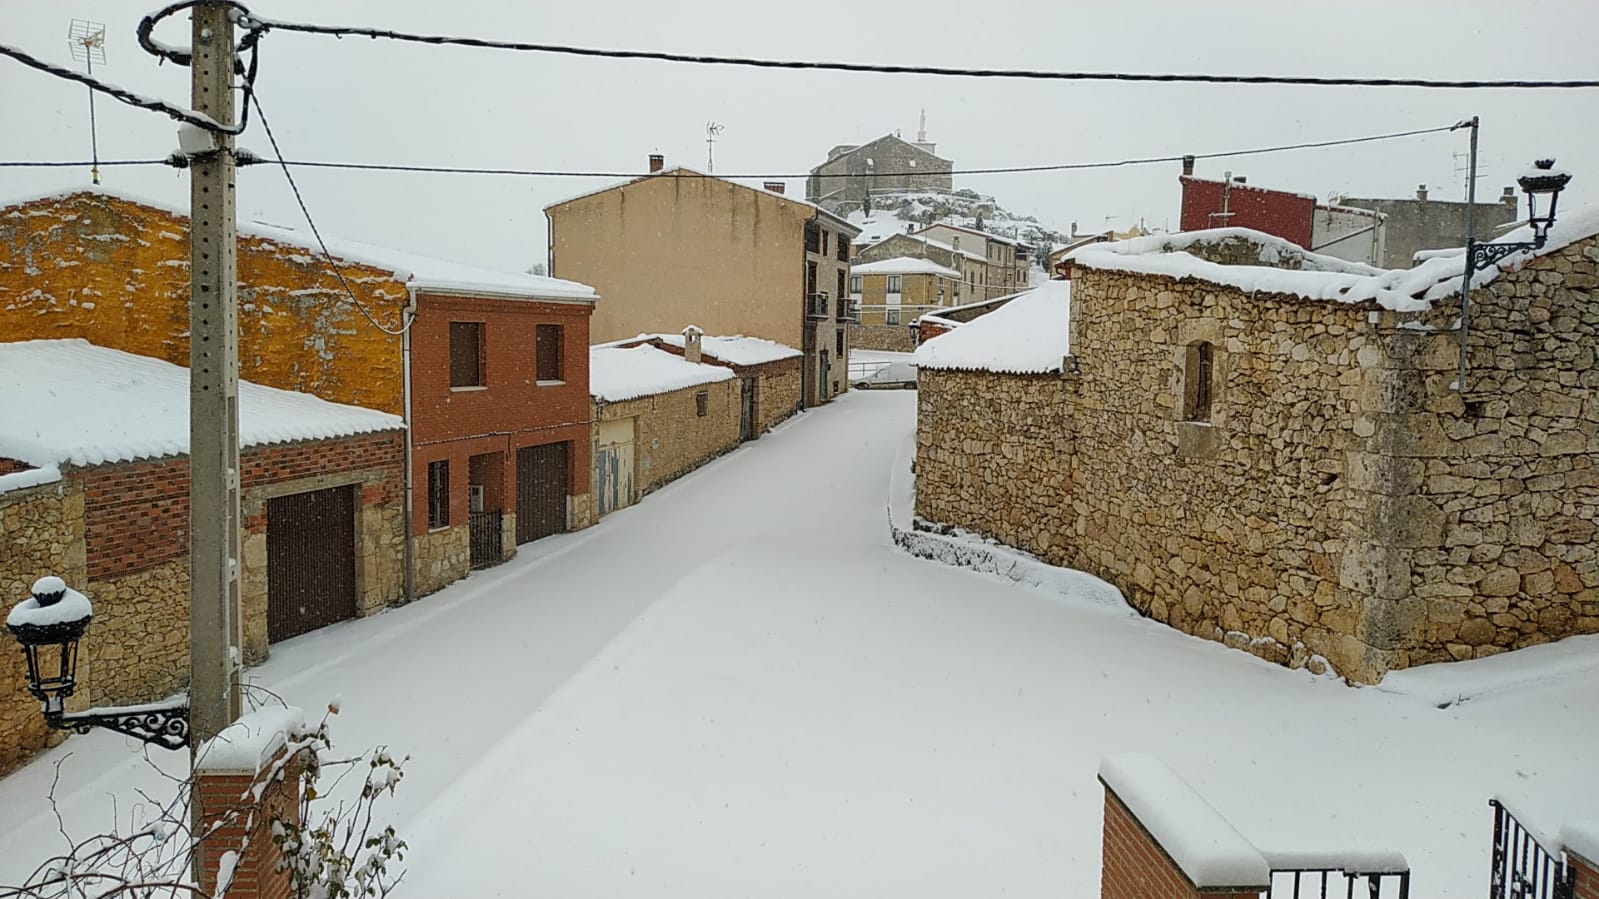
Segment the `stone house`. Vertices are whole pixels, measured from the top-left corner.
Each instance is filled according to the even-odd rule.
[[[737,447],[741,441],[741,381],[731,368],[699,361],[699,335],[691,332],[682,356],[645,341],[629,346],[597,346],[589,349],[591,378],[596,513],[601,516],[633,504],[645,495]]]
[[[860,322],[857,332],[862,348],[907,351],[914,348],[909,322],[923,313],[955,305],[961,285],[961,273],[925,258],[898,257],[880,261],[854,265],[851,274],[851,297],[860,309]]]
[[[590,523],[588,477],[587,322],[597,297],[591,287],[550,278],[495,271],[353,241],[329,241],[337,272],[310,235],[259,223],[239,226],[239,375],[256,383],[400,415],[410,423],[406,491],[411,498],[408,596],[429,592],[467,573],[471,564],[471,521],[477,521],[481,564],[512,553],[516,542]],[[186,366],[189,305],[187,216],[179,210],[100,187],[12,202],[0,210],[0,330],[8,339],[85,338],[97,344]],[[498,525],[473,508],[504,512]],[[490,545],[497,526],[503,545],[498,555]],[[340,274],[356,293],[353,303]]]
[[[729,367],[740,381],[740,437],[745,441],[755,439],[799,410],[800,406],[801,351],[764,339],[741,336],[714,336],[699,334],[700,362]],[[689,350],[690,332],[699,332],[697,327],[691,326],[681,334],[652,335],[647,342],[672,353],[684,356]],[[637,345],[634,342],[620,342],[621,346]]]
[[[891,133],[862,145],[839,145],[829,151],[826,161],[812,169],[806,184],[806,199],[840,216],[868,207],[871,192],[919,190],[948,192],[953,189],[953,162],[936,154],[936,144],[926,141],[923,131],[913,143]]]
[[[1029,286],[1033,247],[1025,242],[1014,238],[941,222],[919,230],[916,234],[950,246],[957,250],[973,250],[983,254],[986,264],[979,286],[981,293],[969,293],[971,300],[990,299],[1024,290]]]
[[[39,340],[0,344],[0,597],[21,598],[36,578],[53,573],[93,598],[96,618],[80,649],[78,707],[151,701],[183,689],[188,665],[188,373],[182,367],[74,340]],[[404,599],[404,425],[399,416],[242,382],[239,389],[241,457],[243,647],[247,663],[265,659],[269,644],[343,619],[370,613]],[[49,734],[27,687],[21,652],[0,651],[0,772],[43,747]]]
[[[1010,301],[1033,291],[1024,291],[1018,293],[944,309],[934,310],[926,312],[911,321],[911,331],[917,346],[927,342],[934,338],[971,322],[1006,305]]]
[[[691,321],[713,334],[742,334],[800,348],[802,355],[802,403],[817,406],[847,389],[848,328],[853,316],[846,297],[850,245],[859,228],[815,205],[783,194],[779,182],[760,189],[682,168],[665,169],[661,156],[651,156],[649,174],[547,206],[551,272],[595,286],[605,298],[592,319],[593,342],[624,340],[638,334],[670,332]]]
[[[1473,658],[1599,629],[1599,436],[1595,343],[1599,325],[1599,212],[1567,212],[1537,254],[1518,254],[1478,275],[1473,293],[1464,390],[1458,392],[1460,257],[1440,257],[1408,271],[1378,271],[1306,252],[1265,234],[1234,229],[1094,245],[1077,252],[1068,305],[1016,301],[920,347],[916,511],[926,525],[963,527],[1118,585],[1134,608],[1173,627],[1292,666],[1330,664],[1351,681],[1375,682],[1385,671],[1429,662]]]

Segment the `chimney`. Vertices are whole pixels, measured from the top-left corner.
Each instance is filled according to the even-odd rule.
[[[1504,186],[1500,200],[1500,204],[1507,210],[1510,219],[1515,219],[1517,216],[1519,201],[1514,188],[1510,186]]]
[[[660,173],[664,167],[664,156],[661,154],[649,154],[649,173]]]
[[[1194,155],[1185,155],[1182,159],[1182,172],[1183,176],[1192,176],[1194,171],[1195,159]]]
[[[1233,182],[1240,184],[1247,184],[1247,177],[1239,175],[1233,178]]]
[[[1425,202],[1428,198],[1428,190],[1426,184],[1417,185],[1416,198],[1420,201]]]
[[[701,346],[702,330],[696,326],[690,324],[682,332],[684,339],[684,360],[691,364],[700,364],[702,359]]]
[[[779,181],[767,181],[763,183],[763,188],[770,192],[778,194],[784,194],[786,186],[785,182]]]

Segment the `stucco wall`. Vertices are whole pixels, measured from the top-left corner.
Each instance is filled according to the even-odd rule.
[[[186,217],[103,193],[87,192],[35,202],[0,210],[0,332],[9,340],[77,337],[102,345],[187,366],[189,318],[189,247]],[[311,393],[325,399],[402,414],[401,338],[383,333],[363,320],[323,257],[304,248],[242,234],[238,244],[240,378],[261,384]],[[409,293],[390,271],[347,263],[340,268],[374,318],[397,328]]]
[[[1593,538],[1599,517],[1599,379],[1594,376],[1599,243],[1590,239],[1500,279],[1476,301],[1467,394],[1453,393],[1458,335],[1447,329],[1458,310],[1445,303],[1431,313],[1406,315],[1239,291],[1201,282],[1078,269],[1072,303],[1074,374],[1032,377],[926,371],[920,374],[917,511],[924,519],[970,529],[1114,582],[1140,611],[1174,626],[1294,666],[1323,655],[1352,680],[1373,681],[1386,670],[1446,659],[1473,658],[1599,628],[1599,568]],[[1184,346],[1205,339],[1217,347],[1216,406],[1208,425],[1179,420]]]
[[[1465,240],[1467,204],[1444,198],[1341,198],[1340,205],[1383,212],[1387,217],[1384,229],[1383,255],[1379,265],[1388,268],[1411,268],[1416,251],[1462,246]],[[1496,202],[1479,200],[1476,206],[1473,225],[1478,240],[1494,239],[1498,225],[1517,219],[1517,197],[1512,193]]]
[[[739,445],[740,383],[737,378],[622,402],[594,403],[595,422],[634,418],[634,484],[639,498]],[[698,416],[696,394],[702,391],[707,394],[707,415]]]

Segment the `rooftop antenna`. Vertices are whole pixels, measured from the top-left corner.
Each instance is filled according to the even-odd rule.
[[[105,65],[105,24],[86,20],[72,19],[69,28],[69,46],[73,60],[85,63],[88,74],[92,76],[95,62]],[[89,88],[89,103],[92,159],[91,168],[92,182],[97,185],[101,183],[98,166],[97,135],[95,115],[95,101],[94,90]]]
[[[714,173],[714,143],[720,133],[724,130],[725,126],[713,121],[708,121],[705,128],[707,136],[707,173]]]

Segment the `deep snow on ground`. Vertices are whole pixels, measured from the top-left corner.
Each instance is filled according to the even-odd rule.
[[[914,421],[914,394],[849,394],[584,531],[524,547],[517,559],[405,608],[281,643],[253,678],[313,712],[337,693],[344,701],[332,735],[342,750],[383,744],[414,757],[389,813],[412,848],[402,895],[653,896],[1097,896],[1101,802],[1096,766],[1104,754],[1141,750],[1162,757],[1251,839],[1268,848],[1392,847],[1410,856],[1418,895],[1473,898],[1486,891],[1491,793],[1508,792],[1547,830],[1598,808],[1599,670],[1566,664],[1542,679],[1463,666],[1430,676],[1416,696],[1356,688],[1290,671],[1095,604],[905,556],[890,543],[885,512],[890,464]],[[74,832],[104,825],[116,794],[125,818],[136,788],[170,791],[126,739],[102,732],[72,740],[0,783],[0,884],[62,844],[44,796],[60,760],[62,812]],[[1451,674],[1473,698],[1438,710],[1430,699],[1450,691]],[[168,768],[184,766],[182,753],[159,754]]]

